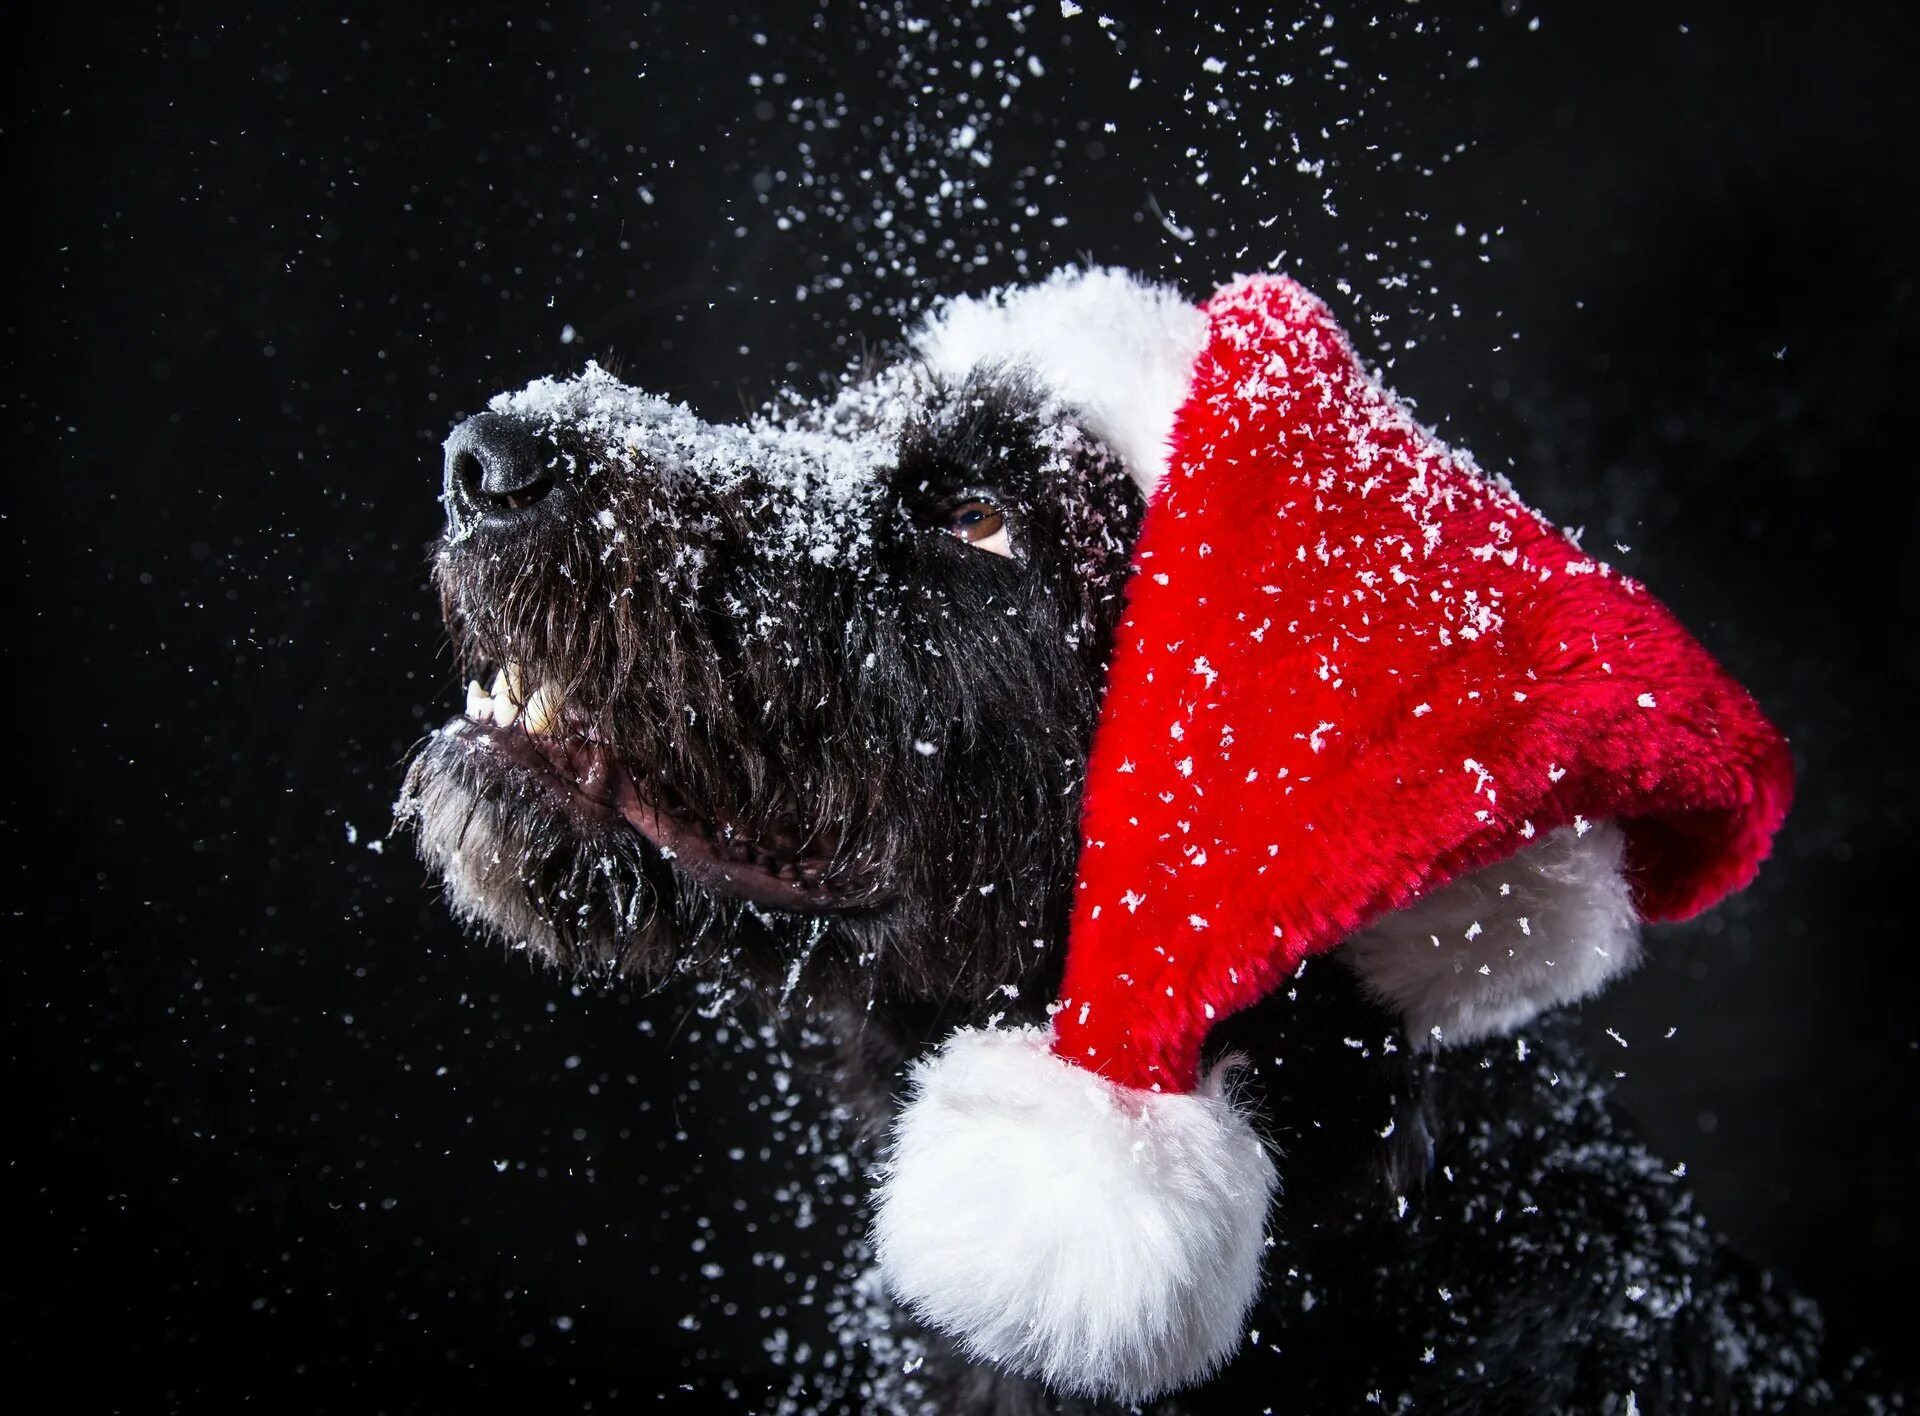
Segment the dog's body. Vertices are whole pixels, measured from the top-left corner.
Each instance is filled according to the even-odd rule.
[[[1075,400],[1025,366],[975,358],[957,369],[914,360],[853,380],[836,400],[718,429],[591,369],[575,381],[537,384],[459,428],[447,448],[448,531],[436,567],[456,648],[477,679],[467,709],[415,758],[402,806],[462,916],[509,943],[586,973],[700,978],[835,1039],[821,1069],[877,1157],[908,1065],[957,1025],[1041,1023],[1059,977],[1078,849],[1079,797],[1143,500],[1125,465],[1132,451],[1090,431]],[[1263,1006],[1224,1022],[1212,1045],[1247,1054],[1247,1093],[1285,1177],[1260,1299],[1242,1352],[1212,1384],[1165,1398],[1163,1410],[1661,1411],[1819,1409],[1860,1377],[1823,1357],[1819,1319],[1725,1255],[1690,1209],[1683,1182],[1624,1133],[1558,1024],[1506,1035],[1531,1009],[1441,1032],[1476,1015],[1455,1005],[1456,953],[1409,982],[1400,937],[1372,932],[1347,951],[1366,987],[1338,961],[1319,961]],[[895,1309],[872,1371],[855,1387],[874,1408],[1016,1412],[1082,1408],[960,1353]],[[1596,870],[1596,918],[1613,919],[1619,843],[1603,833],[1543,843],[1561,868]]]
[[[1227,1023],[1220,1044],[1248,1056],[1261,1125],[1280,1157],[1285,1179],[1247,1345],[1211,1384],[1148,1405],[1161,1413],[1372,1410],[1464,1413],[1900,1410],[1900,1402],[1853,1395],[1878,1383],[1863,1359],[1829,1351],[1817,1308],[1783,1291],[1723,1246],[1693,1206],[1682,1168],[1650,1155],[1610,1102],[1608,1084],[1588,1070],[1568,1021],[1550,1018],[1518,1040],[1417,1053],[1338,962],[1311,964],[1286,994]],[[1094,1412],[1112,1407],[1066,1401],[965,1360],[925,1333],[865,1379],[876,1409]]]

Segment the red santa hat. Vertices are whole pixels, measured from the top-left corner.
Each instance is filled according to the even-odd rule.
[[[938,369],[996,360],[1029,364],[1126,459],[1150,497],[1086,785],[1079,879],[1063,984],[1048,1028],[963,1030],[915,1068],[881,1179],[874,1234],[882,1275],[896,1295],[974,1354],[1074,1393],[1138,1400],[1203,1379],[1238,1348],[1254,1295],[1276,1171],[1261,1142],[1201,1057],[1212,1024],[1266,996],[1304,960],[1340,945],[1424,1044],[1517,1026],[1547,1004],[1586,993],[1632,959],[1632,922],[1686,918],[1747,883],[1764,857],[1791,795],[1790,753],[1749,696],[1644,588],[1596,559],[1421,425],[1365,370],[1324,303],[1286,278],[1243,279],[1195,311],[1170,292],[1097,270],[945,309],[919,335],[920,352]]]

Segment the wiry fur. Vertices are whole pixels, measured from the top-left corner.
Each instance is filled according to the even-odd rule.
[[[1037,1026],[1056,983],[1076,864],[1079,794],[1142,497],[1117,456],[1031,374],[991,358],[979,367],[904,365],[746,435],[604,384],[557,386],[508,402],[569,492],[512,529],[456,521],[435,566],[461,667],[479,674],[511,657],[565,696],[641,780],[664,784],[710,820],[788,827],[830,849],[846,907],[815,913],[768,910],[703,885],[610,814],[582,808],[548,773],[483,753],[457,721],[421,746],[400,805],[462,918],[569,971],[700,981],[832,1038],[824,1072],[876,1158],[911,1064],[958,1026]],[[1817,1317],[1729,1256],[1693,1212],[1682,1181],[1630,1139],[1559,1023],[1543,1018],[1524,1037],[1467,1043],[1463,1034],[1501,1019],[1422,969],[1373,968],[1374,986],[1464,1045],[1423,1049],[1344,967],[1316,962],[1258,1007],[1221,1022],[1207,1050],[1247,1056],[1245,1102],[1285,1176],[1246,1342],[1212,1382],[1154,1403],[1159,1412],[1370,1409],[1440,1412],[1819,1410],[1871,1374],[1826,1352]],[[868,1372],[798,1403],[876,1411],[1087,1412],[1110,1409],[981,1362],[892,1309],[863,1330]],[[991,556],[945,533],[954,499],[982,495],[1007,509],[1015,558]],[[835,1302],[843,1314],[878,1301],[873,1284],[853,1284]]]

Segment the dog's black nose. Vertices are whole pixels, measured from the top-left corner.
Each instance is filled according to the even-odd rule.
[[[510,415],[490,412],[470,417],[458,425],[445,442],[444,487],[448,516],[458,524],[485,518],[518,517],[543,503],[555,489],[558,460],[554,447],[543,439],[529,421]]]

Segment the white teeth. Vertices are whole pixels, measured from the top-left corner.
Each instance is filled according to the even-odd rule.
[[[490,715],[495,725],[501,728],[511,727],[520,715],[524,698],[524,673],[517,661],[507,661],[494,677],[490,690]]]
[[[525,699],[523,670],[520,664],[514,661],[508,661],[496,674],[489,693],[497,700],[505,695],[516,705],[524,703]]]
[[[508,661],[495,675],[490,689],[483,688],[477,680],[467,684],[466,715],[476,722],[492,724],[504,730],[522,720],[530,733],[547,734],[559,725],[564,704],[558,687],[544,684],[530,696],[525,693],[525,671],[518,662]]]
[[[537,689],[527,701],[524,712],[525,726],[528,732],[534,734],[545,734],[560,722],[562,702],[558,689],[549,682]]]

